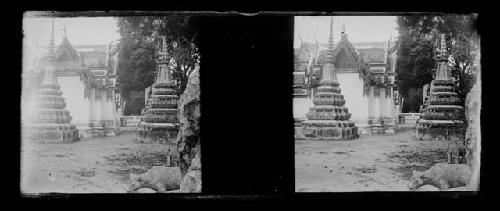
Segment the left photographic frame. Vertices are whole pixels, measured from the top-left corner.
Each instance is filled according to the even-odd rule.
[[[21,128],[21,193],[25,195],[52,193],[201,193],[201,152],[199,134],[200,105],[199,66],[200,54],[197,47],[197,27],[192,16],[181,14],[161,14],[137,16],[112,16],[95,12],[84,13],[24,12],[23,29]]]

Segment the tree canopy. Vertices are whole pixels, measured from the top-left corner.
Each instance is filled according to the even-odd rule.
[[[125,110],[125,115],[135,114],[139,114],[144,102],[140,100],[136,102],[132,99],[130,93],[133,91],[142,91],[153,83],[156,75],[156,60],[164,38],[166,39],[167,59],[170,61],[169,66],[172,71],[172,78],[178,82],[176,91],[177,95],[181,95],[186,86],[189,74],[194,70],[196,63],[199,63],[199,53],[197,47],[197,28],[193,17],[181,15],[170,15],[168,16],[144,16],[118,17],[118,24],[121,37],[119,45],[118,82],[120,85],[120,90],[127,103]],[[142,106],[138,106],[134,104],[142,104]]]
[[[454,15],[403,16],[397,17],[397,23],[400,36],[398,40],[399,44],[397,67],[397,80],[401,95],[406,96],[410,88],[420,88],[431,81],[435,73],[436,65],[435,57],[440,44],[440,34],[444,33],[446,36],[447,49],[451,56],[450,67],[452,76],[456,79],[458,96],[464,101],[473,84],[473,76],[472,67],[475,61],[476,53],[479,49],[478,41],[479,39],[475,28],[477,15]],[[407,103],[420,101],[406,100]]]

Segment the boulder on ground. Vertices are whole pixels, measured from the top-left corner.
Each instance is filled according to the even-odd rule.
[[[158,193],[154,190],[149,188],[141,188],[136,191],[134,192],[137,193]]]
[[[426,185],[422,186],[418,189],[416,190],[419,191],[440,191],[439,188],[431,185]]]

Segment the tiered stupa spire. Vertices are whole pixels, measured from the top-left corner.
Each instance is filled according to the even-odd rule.
[[[439,51],[438,60],[438,66],[436,70],[436,79],[440,79],[445,80],[450,79],[448,72],[448,54],[446,48],[446,43],[445,36],[446,35],[442,34],[441,39],[441,43]]]
[[[334,51],[333,32],[333,17],[331,17],[330,22],[330,28],[328,42],[328,46],[326,59],[326,63],[334,65],[333,55]]]
[[[431,82],[430,95],[425,104],[425,108],[422,109],[421,118],[418,123],[416,129],[417,137],[421,140],[454,140],[459,141],[463,139],[465,131],[464,118],[465,118],[464,109],[461,105],[460,101],[455,90],[455,80],[449,76],[448,69],[448,56],[446,48],[445,35],[442,33],[440,46],[437,58],[438,65],[436,71],[435,79]]]
[[[33,119],[28,120],[25,134],[27,138],[40,141],[51,141],[70,142],[78,140],[78,131],[75,126],[76,125],[71,124],[72,117],[70,116],[69,111],[65,109],[66,104],[55,75],[54,34],[54,19],[52,19],[51,35],[49,39],[48,58],[48,65],[44,69],[42,82],[37,92],[37,106],[35,109]]]
[[[314,106],[310,108],[310,112],[306,114],[307,120],[302,123],[302,129],[306,139],[335,140],[344,140],[353,139],[358,137],[357,127],[355,126],[353,121],[349,120],[351,115],[345,106],[345,100],[340,91],[339,84],[336,78],[333,53],[334,53],[333,44],[333,18],[331,18],[329,39],[327,55],[327,62],[323,67],[323,75],[313,99]]]
[[[157,74],[156,79],[151,89],[151,92],[142,113],[141,121],[138,130],[138,142],[155,143],[162,143],[174,146],[179,129],[179,114],[178,103],[179,97],[175,94],[176,82],[172,80],[168,66],[168,62],[167,45],[165,37],[163,37],[157,60]],[[174,158],[178,154],[174,148]]]
[[[320,82],[321,84],[321,81],[326,81],[330,82],[330,81],[334,82],[338,84],[337,81],[334,63],[334,51],[333,30],[333,17],[331,17],[330,22],[330,29],[329,33],[328,46],[326,58],[326,63],[324,68],[323,69],[323,76]]]
[[[165,83],[169,81],[170,81],[170,74],[168,70],[168,64],[167,46],[166,39],[164,36],[162,39],[162,47],[159,53],[158,62],[158,66],[157,77],[156,81],[161,83]]]

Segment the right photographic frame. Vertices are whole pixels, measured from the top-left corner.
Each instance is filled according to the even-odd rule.
[[[380,15],[350,14],[346,16],[294,16],[294,31],[293,111],[295,134],[295,192],[353,192],[376,191],[479,191],[481,139],[480,129],[481,93],[480,36],[476,28],[478,14],[430,14],[386,14]]]

